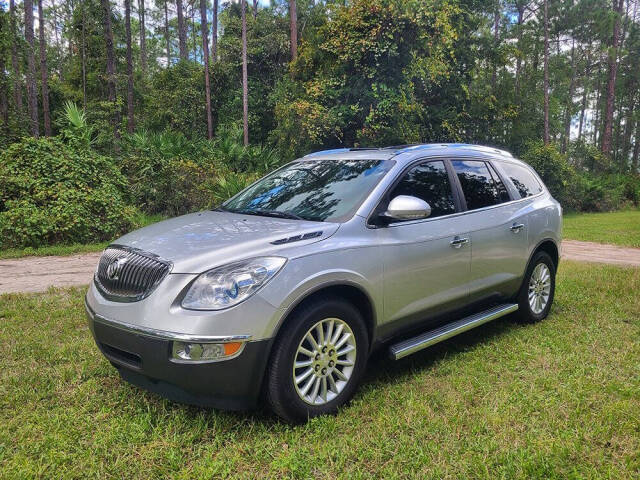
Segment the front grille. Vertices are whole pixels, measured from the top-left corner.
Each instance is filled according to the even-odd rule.
[[[112,245],[105,249],[100,259],[94,279],[97,287],[105,297],[113,301],[132,302],[141,300],[150,294],[169,272],[171,268],[171,263],[149,253],[140,250],[122,246]]]

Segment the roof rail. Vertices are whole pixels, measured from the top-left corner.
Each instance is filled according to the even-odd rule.
[[[350,151],[350,149],[348,148],[338,148],[336,149],[331,149],[314,152],[308,154],[303,157],[304,158],[316,156],[321,155],[338,153],[342,153]]]
[[[512,154],[507,151],[492,147],[471,144],[459,143],[439,143],[435,144],[422,144],[407,146],[396,151],[396,154],[398,154],[420,150],[439,148],[463,148],[490,153],[497,153],[504,156],[512,157]]]
[[[420,150],[445,147],[448,145],[446,144],[417,144],[419,145],[414,145],[403,148],[395,152],[398,154]]]
[[[508,157],[512,157],[511,153],[505,150],[499,149],[498,148],[479,145],[459,143],[455,144],[449,144],[448,147],[453,148],[467,148],[479,151],[491,153],[497,153]]]
[[[341,153],[350,152],[362,151],[381,150],[377,147],[352,147],[350,148],[341,148],[325,150],[310,153],[304,156],[303,158],[316,156],[321,155]]]

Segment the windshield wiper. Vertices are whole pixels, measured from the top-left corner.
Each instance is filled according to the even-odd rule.
[[[284,211],[270,210],[265,210],[259,209],[257,210],[235,210],[235,213],[254,215],[281,218],[299,220],[305,220],[305,219],[295,214],[288,212]]]

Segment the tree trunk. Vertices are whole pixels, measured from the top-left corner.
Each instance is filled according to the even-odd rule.
[[[115,58],[114,53],[114,40],[111,23],[111,11],[110,0],[101,0],[104,17],[104,27],[106,54],[106,67],[108,94],[108,99],[114,106],[115,111],[113,120],[114,136],[117,140],[119,137],[119,127],[120,117],[119,110],[117,104]]]
[[[605,105],[604,126],[601,149],[605,155],[611,155],[611,150],[612,136],[613,118],[615,99],[615,87],[617,72],[617,51],[620,35],[620,21],[622,10],[623,0],[613,0],[613,7],[615,18],[613,28],[613,33],[608,58],[608,70],[607,93]]]
[[[578,137],[578,141],[582,141],[582,137],[584,122],[586,108],[587,96],[587,90],[586,79],[585,81],[585,85],[583,85],[583,92],[581,106],[581,111],[579,124]]]
[[[572,70],[567,101],[565,113],[564,126],[564,134],[561,149],[562,153],[566,153],[568,144],[570,139],[571,120],[571,116],[573,104],[573,100],[575,85],[576,70],[575,53],[575,41],[572,39],[571,60],[571,64]]]
[[[522,48],[521,50],[522,33],[521,31],[523,22],[524,12],[524,5],[517,5],[518,15],[517,23],[518,27],[517,34],[517,48],[518,54],[516,60],[515,87],[516,102],[520,103],[520,90],[521,68],[521,58]]]
[[[85,27],[85,6],[83,1],[81,8],[81,23],[82,21],[81,30],[81,35],[82,45],[81,52],[82,74],[83,101],[83,110],[87,111],[86,110],[87,105],[86,82],[86,50]]]
[[[202,46],[204,58],[205,91],[205,95],[207,123],[207,137],[210,141],[213,137],[213,126],[211,106],[210,89],[209,62],[208,31],[207,18],[207,14],[206,10],[207,4],[206,0],[200,0],[201,29],[202,39]]]
[[[13,74],[13,86],[14,104],[17,115],[21,116],[23,111],[22,94],[22,89],[20,69],[20,65],[16,40],[17,36],[15,21],[15,5],[14,0],[10,0],[10,16],[12,40],[11,43],[11,55]]]
[[[164,3],[165,26],[165,34],[166,48],[167,64],[168,68],[171,64],[171,54],[170,39],[169,30],[168,11],[167,0],[165,0]]]
[[[625,125],[622,149],[622,155],[621,162],[624,167],[625,172],[629,164],[629,155],[631,148],[630,142],[632,133],[635,125],[633,115],[635,108],[635,102],[629,110],[627,116]]]
[[[544,127],[543,140],[545,145],[548,145],[550,141],[549,122],[549,68],[548,64],[549,58],[549,37],[548,14],[548,0],[544,0],[544,61],[544,79],[543,83],[544,93]]]
[[[2,130],[4,130],[5,134],[9,132],[8,98],[7,97],[8,85],[6,74],[5,65],[5,61],[4,56],[0,55],[0,117],[2,120]]]
[[[32,0],[24,0],[25,18],[25,38],[27,42],[27,57],[28,61],[27,78],[27,85],[28,107],[31,123],[31,132],[34,137],[39,137],[39,123],[37,93],[35,59],[34,48],[33,13],[33,7]]]
[[[255,20],[257,17],[258,10],[258,6],[259,0],[253,0],[253,16]]]
[[[186,42],[186,27],[183,12],[183,7],[182,0],[176,0],[176,4],[178,23],[179,49],[180,60],[188,60],[188,54]]]
[[[218,0],[213,0],[213,8],[212,29],[212,33],[211,56],[211,60],[214,64],[217,60],[217,54],[218,20]]]
[[[500,5],[500,1],[498,0],[496,3],[496,9],[494,13],[494,43],[493,47],[495,52],[497,50],[499,41],[499,30],[500,12],[501,14]],[[497,60],[493,60],[491,82],[493,94],[495,95],[496,91],[497,77]]]
[[[248,85],[247,62],[247,34],[246,11],[246,0],[241,0],[242,24],[242,80],[243,102],[243,137],[244,145],[248,146],[249,142],[248,129]]]
[[[139,17],[140,39],[141,68],[145,75],[147,71],[147,63],[146,36],[145,13],[145,4],[144,0],[138,0],[138,13]]]
[[[58,24],[58,12],[55,0],[51,0],[51,10],[53,14],[53,22],[56,45],[57,49],[60,53],[62,48],[61,45],[59,33],[57,28]],[[58,69],[62,80],[62,68],[59,64]]]
[[[193,42],[193,60],[197,62],[197,31],[195,25],[195,4],[191,9],[191,30]]]
[[[48,81],[45,32],[45,24],[43,12],[43,0],[38,0],[39,36],[40,62],[42,103],[44,126],[45,136],[52,136],[51,126],[49,100]]]
[[[298,35],[297,30],[297,11],[296,0],[289,0],[290,27],[291,58],[292,61],[295,61],[297,57],[297,39]]]
[[[127,78],[127,129],[128,133],[133,133],[135,128],[134,111],[134,87],[133,68],[132,49],[131,26],[131,0],[124,0],[125,12],[125,24],[126,46]]]
[[[596,106],[594,114],[593,128],[592,137],[592,143],[598,144],[598,133],[600,121],[601,106],[602,94],[602,65],[601,60],[598,67],[597,84],[596,89],[597,93],[596,100]]]
[[[631,172],[635,174],[639,173],[638,167],[640,152],[640,121],[637,121],[636,124],[635,141],[633,153],[632,160]]]
[[[587,103],[588,89],[588,83],[591,70],[590,56],[587,56],[583,80],[582,88],[583,88],[581,104],[581,110],[579,126],[578,135],[578,141],[582,140],[583,129],[585,124],[585,115]]]

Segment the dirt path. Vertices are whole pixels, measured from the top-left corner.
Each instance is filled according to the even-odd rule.
[[[0,260],[0,294],[22,292],[38,292],[45,291],[51,286],[61,287],[86,285],[90,282],[100,255],[99,253],[94,253],[60,257],[55,256]],[[640,249],[571,240],[565,240],[563,244],[562,259],[590,262],[596,262],[640,267]]]
[[[61,257],[57,256],[29,257],[18,259],[8,259],[0,260],[0,293],[31,292],[39,292],[47,290],[50,286],[63,287],[81,285],[85,285],[90,282],[98,262],[101,252],[82,254]]]
[[[564,240],[562,246],[562,259],[590,262],[607,263],[609,264],[640,267],[640,248],[623,247],[619,246],[572,240]]]

